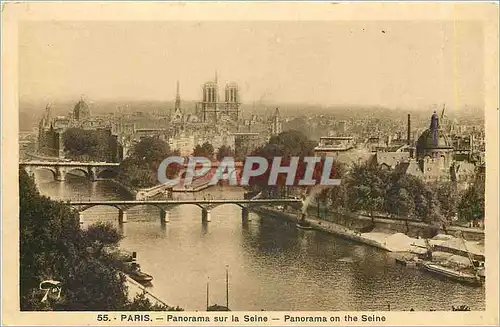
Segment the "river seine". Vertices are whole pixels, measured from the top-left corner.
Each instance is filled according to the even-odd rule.
[[[485,310],[485,290],[448,281],[415,269],[396,265],[391,254],[365,245],[355,244],[322,232],[298,230],[293,225],[251,212],[247,223],[243,223],[240,208],[234,205],[223,205],[212,210],[210,222],[202,224],[201,208],[194,205],[181,205],[170,211],[170,221],[165,227],[161,226],[158,209],[148,206],[136,207],[128,210],[128,222],[121,227],[125,237],[121,243],[123,249],[138,252],[138,260],[144,271],[154,276],[152,291],[172,306],[178,306],[190,311],[206,309],[207,280],[209,284],[209,304],[226,305],[226,264],[229,272],[229,308],[234,311],[248,310],[285,311],[336,311],[387,310],[389,304],[391,310],[450,310],[453,305],[467,305],[473,310]],[[124,190],[110,182],[91,182],[81,178],[69,176],[67,182],[55,182],[50,172],[40,171],[36,174],[38,188],[41,193],[55,199],[92,200],[131,199]],[[116,208],[100,206],[89,209],[84,212],[85,225],[99,220],[112,222],[118,226],[118,214]],[[227,186],[196,193],[195,197],[243,198],[243,191]]]

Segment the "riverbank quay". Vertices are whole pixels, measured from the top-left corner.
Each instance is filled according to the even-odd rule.
[[[198,192],[204,190],[213,186],[214,185],[211,185],[209,180],[204,180],[202,181],[194,181],[191,185],[187,187],[183,185],[178,185],[174,187],[173,186],[172,192],[181,193],[193,193]]]
[[[460,234],[463,238],[469,241],[484,241],[484,229],[467,227],[455,225],[447,226],[434,226],[420,221],[398,217],[391,217],[379,214],[375,214],[373,218],[365,214],[350,212],[340,211],[332,209],[327,210],[323,207],[318,210],[315,206],[310,206],[307,211],[309,216],[318,217],[322,220],[337,222],[343,225],[350,226],[353,228],[363,228],[374,224],[377,229],[400,232],[415,238],[422,237],[426,237],[427,232],[431,229],[436,229],[437,234],[452,234],[456,235]]]
[[[336,235],[346,239],[372,246],[387,251],[392,251],[393,249],[376,240],[363,236],[363,234],[338,224],[328,221],[322,220],[308,216],[307,219],[311,224],[314,229],[322,231]],[[285,220],[290,222],[297,223],[299,219],[298,215],[278,210],[269,206],[259,206],[261,207],[252,208],[252,210],[258,213],[261,213]]]
[[[115,179],[111,179],[110,181],[126,190],[127,194],[128,192],[134,200],[145,200],[156,197],[160,195],[163,197],[169,188],[165,185],[161,184],[148,188],[142,188],[136,189],[126,185]]]
[[[161,299],[151,291],[136,281],[126,274],[124,274],[126,278],[126,284],[128,288],[128,292],[129,300],[133,301],[136,296],[141,294],[144,293],[146,298],[150,301],[153,305],[158,304],[167,306],[167,303]]]
[[[462,240],[451,235],[439,234],[432,238],[428,239],[428,243],[422,238],[414,238],[397,231],[384,228],[375,228],[368,232],[362,233],[355,227],[349,227],[309,215],[306,217],[314,229],[330,233],[334,235],[360,243],[381,249],[390,252],[395,252],[403,254],[413,253],[414,254],[420,254],[426,251],[428,244],[439,253],[445,253],[462,257],[467,257],[469,252],[475,260],[485,261],[483,241],[468,241]],[[299,219],[299,214],[297,213],[283,211],[269,206],[263,206],[251,209],[254,211],[296,223]],[[372,223],[370,218],[369,222]]]

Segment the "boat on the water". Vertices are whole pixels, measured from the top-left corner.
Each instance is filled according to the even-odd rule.
[[[305,230],[312,230],[313,228],[310,224],[310,223],[306,221],[307,222],[298,222],[296,225],[297,228]]]
[[[422,268],[430,272],[452,279],[457,281],[475,285],[482,285],[481,278],[476,274],[472,274],[465,272],[446,267],[436,263],[428,262],[422,262]]]
[[[135,262],[131,262],[129,263],[125,263],[124,266],[124,272],[131,277],[131,278],[140,283],[148,283],[152,281],[153,277],[150,275],[146,273],[141,271],[141,269],[140,265]]]
[[[418,265],[421,260],[420,259],[416,257],[412,258],[402,257],[398,257],[400,258],[395,258],[395,262],[399,264],[404,266],[415,267]]]
[[[305,214],[302,214],[302,215],[301,219],[297,222],[296,227],[300,229],[306,230],[310,230],[313,229],[310,222],[305,219]]]

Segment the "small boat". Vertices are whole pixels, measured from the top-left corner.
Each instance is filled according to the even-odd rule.
[[[428,271],[457,281],[475,285],[479,285],[482,284],[481,279],[478,275],[468,273],[460,271],[455,270],[451,268],[445,267],[439,264],[430,262],[423,262],[421,267]]]
[[[300,229],[306,230],[310,230],[313,229],[310,222],[305,219],[305,214],[302,214],[302,215],[301,219],[297,222],[296,227]]]
[[[310,224],[309,222],[305,221],[306,222],[299,221],[296,225],[297,228],[305,230],[312,230],[313,228]]]
[[[150,275],[141,271],[140,265],[134,262],[132,262],[124,265],[124,272],[130,276],[131,278],[140,283],[148,283],[152,281],[153,277]]]
[[[395,258],[395,262],[404,266],[408,266],[412,267],[417,266],[418,260],[420,259],[410,258],[400,257],[402,258]]]

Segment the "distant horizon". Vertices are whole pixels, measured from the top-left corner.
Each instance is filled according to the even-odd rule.
[[[177,81],[179,80],[181,99],[200,101],[203,83],[218,79],[220,98],[224,99],[224,83],[235,82],[239,85],[241,101],[251,104],[260,102],[318,106],[378,106],[382,107],[427,108],[444,103],[449,107],[484,106],[484,35],[481,23],[462,21],[368,21],[364,22],[310,21],[177,22],[173,21],[143,22],[71,22],[25,21],[19,25],[19,97],[36,101],[56,101],[53,99],[79,99],[82,94],[95,101],[174,101]]]
[[[390,107],[378,105],[348,104],[340,104],[326,105],[310,103],[272,102],[255,102],[255,111],[271,110],[277,108],[285,115],[290,111],[294,111],[304,109],[311,109],[313,114],[328,114],[328,110],[336,111],[349,110],[368,110],[372,109],[377,110],[400,111],[411,113],[425,114],[435,111],[441,111],[443,108],[443,103],[434,104],[423,107]],[[89,104],[92,109],[96,109],[100,113],[111,113],[117,110],[107,110],[103,108],[99,108],[101,104],[109,105],[110,104],[124,106],[128,104],[132,105],[143,104],[168,106],[164,110],[174,110],[175,100],[135,99],[95,99],[83,98],[83,100]],[[22,107],[29,105],[37,107],[35,112],[43,112],[49,103],[56,111],[61,112],[60,106],[68,106],[65,110],[69,112],[73,107],[82,98],[60,100],[47,102],[43,100],[23,99],[19,98],[20,112],[27,113]],[[458,113],[470,110],[479,111],[484,115],[484,106],[466,104],[459,108],[454,108],[447,105],[445,107],[446,112]],[[199,100],[182,100],[181,105],[181,109],[191,111]],[[127,112],[139,112],[143,111],[148,112],[158,108],[141,108],[147,110],[134,110],[133,106],[124,111]],[[252,110],[253,103],[242,102],[242,109],[245,111]],[[183,107],[182,103],[187,103],[187,107]]]

